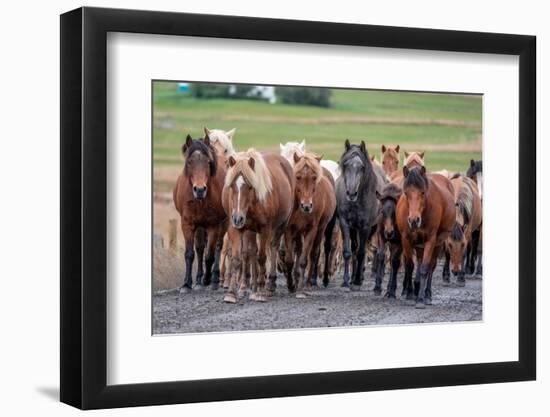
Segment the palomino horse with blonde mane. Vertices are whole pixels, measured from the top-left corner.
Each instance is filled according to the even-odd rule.
[[[400,155],[399,157],[400,146],[398,145],[394,147],[383,145],[381,146],[382,158],[382,164],[385,174],[390,178],[393,173],[399,170]]]
[[[473,232],[478,230],[481,226],[482,222],[482,206],[477,187],[472,179],[464,176],[459,176],[451,180],[454,190],[454,195],[456,215],[456,220],[451,232],[446,242],[446,260],[443,272],[443,278],[444,282],[449,282],[450,278],[449,267],[449,263],[451,263],[453,273],[457,278],[457,284],[462,286],[465,285],[465,261],[467,261],[467,248],[471,246]]]
[[[322,157],[307,152],[302,155],[294,154],[294,165],[293,170],[295,182],[294,208],[284,234],[285,248],[283,263],[288,287],[290,292],[296,291],[296,298],[306,298],[306,269],[308,267],[307,280],[310,285],[319,260],[320,246],[327,227],[334,217],[336,206],[334,183],[330,173],[320,165]],[[323,284],[327,287],[329,279],[328,271],[330,248],[325,251]]]
[[[190,291],[192,287],[192,267],[195,254],[194,247],[196,232],[201,229],[206,230],[207,252],[205,263],[206,269],[203,283],[199,274],[196,287],[209,284],[212,280],[212,289],[217,289],[219,282],[219,251],[221,247],[220,242],[227,225],[226,217],[221,200],[221,193],[223,188],[225,173],[225,169],[214,149],[207,134],[204,139],[193,140],[189,134],[182,149],[185,160],[184,168],[173,191],[173,198],[175,206],[181,217],[181,226],[185,242],[185,253],[186,269],[184,282],[179,292],[185,293]],[[202,259],[198,261],[202,270]]]
[[[304,139],[302,142],[288,142],[284,144],[280,144],[280,154],[288,160],[291,165],[295,164],[293,159],[295,153],[299,155],[297,156],[302,156],[306,151],[306,144]],[[319,164],[324,168],[329,171],[335,182],[340,175],[340,170],[338,165],[335,161],[322,159]]]
[[[204,127],[204,131],[205,135],[209,137],[212,145],[218,154],[218,155],[222,156],[227,159],[231,155],[236,153],[232,142],[236,129],[234,128],[228,131],[217,129],[209,129],[206,127]]]
[[[419,265],[415,279],[414,292],[416,296],[416,308],[424,308],[426,304],[431,304],[432,295],[431,290],[432,275],[435,268],[439,253],[451,231],[455,220],[453,189],[449,180],[442,175],[427,175],[425,166],[419,166],[409,169],[406,165],[403,169],[404,178],[403,187],[403,193],[398,201],[396,215],[398,229],[402,237],[403,254],[405,259],[405,274],[404,285],[407,295],[407,299],[412,299],[412,274],[414,269],[413,250],[416,250],[416,254]]]
[[[223,300],[230,303],[237,303],[236,285],[241,275],[242,265],[241,258],[243,250],[243,234],[247,231],[252,231],[258,234],[259,241],[258,250],[258,273],[253,277],[251,299],[257,301],[265,301],[267,245],[271,246],[270,258],[269,290],[275,290],[277,250],[282,236],[293,209],[294,179],[291,166],[282,156],[274,154],[262,154],[250,148],[247,152],[242,152],[228,158],[228,169],[222,195],[223,206],[230,219],[228,234],[232,252],[229,288]]]

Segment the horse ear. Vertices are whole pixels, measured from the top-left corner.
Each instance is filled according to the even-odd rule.
[[[233,167],[236,163],[235,157],[231,156],[229,157],[227,162],[228,162],[229,167]]]
[[[408,176],[409,172],[409,168],[406,166],[404,166],[403,169],[403,174],[405,178]]]
[[[234,128],[226,132],[226,134],[229,140],[232,141],[234,135],[236,131],[236,128]]]
[[[255,162],[254,158],[251,157],[248,161],[248,164],[251,169],[254,170]]]
[[[475,166],[475,162],[474,159],[471,159],[470,164],[471,167],[474,167]]]
[[[425,151],[421,152],[417,155],[419,155],[421,159],[424,159]]]
[[[305,138],[299,145],[301,151],[304,152],[305,152],[305,149],[306,145]]]
[[[208,134],[206,134],[204,139],[204,143],[208,146],[210,146],[210,138]]]
[[[316,153],[315,158],[318,162],[322,162],[320,161],[322,160],[324,155],[323,154],[319,155],[317,154]]]
[[[345,144],[345,148],[347,152],[350,149],[351,145],[349,139],[346,139]]]
[[[185,154],[188,148],[192,145],[192,141],[193,141],[192,137],[188,134],[186,138],[186,142],[185,143],[182,147],[182,153]]]
[[[405,158],[408,158],[410,154],[409,152],[405,151],[404,154]]]
[[[362,152],[366,155],[368,155],[365,142],[362,139],[360,147]]]
[[[300,159],[300,157],[296,151],[295,153],[294,151],[293,156],[294,163],[297,163]]]
[[[375,191],[377,199],[380,200],[382,199],[382,195],[380,194],[378,190]]]
[[[397,145],[395,148],[395,152],[398,153],[399,153],[400,147],[400,145]]]
[[[386,151],[386,146],[384,145],[382,145],[381,148],[382,153],[385,153]]]
[[[203,130],[204,130],[204,134],[208,136],[210,135],[210,130],[205,126]]]

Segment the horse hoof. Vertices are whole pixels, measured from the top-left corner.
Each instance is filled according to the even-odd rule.
[[[425,304],[428,305],[432,305],[432,299],[430,298],[426,298],[425,300]]]
[[[180,294],[187,294],[191,293],[192,289],[190,287],[186,286],[182,286],[179,291]]]
[[[345,288],[349,288],[350,286],[348,282],[344,281],[341,285],[341,287]]]
[[[465,280],[457,280],[456,282],[457,286],[461,287],[465,287],[466,283],[465,284]]]
[[[406,299],[409,300],[413,300],[414,298],[414,297],[413,293],[407,293],[406,295]]]
[[[307,298],[307,297],[306,293],[302,292],[298,292],[295,297],[298,299],[303,299]]]
[[[230,293],[226,293],[228,294],[225,294],[223,301],[227,303],[229,303],[233,304],[237,303],[237,299],[235,295],[236,294]]]
[[[256,301],[257,295],[255,292],[253,292],[249,294],[249,300],[252,301]]]
[[[254,299],[254,301],[259,302],[266,302],[267,300],[266,296],[265,295],[257,294],[256,295]]]
[[[210,290],[213,291],[215,291],[219,289],[219,283],[215,282],[212,282],[211,287],[210,285]]]
[[[327,279],[328,280],[323,280],[323,284],[324,288],[327,288],[329,284],[329,280]]]
[[[390,299],[396,299],[396,295],[394,293],[390,292],[386,292],[384,296],[385,298]]]
[[[247,290],[239,290],[237,293],[237,297],[240,299],[245,297],[247,293]]]
[[[352,284],[350,287],[350,290],[355,292],[360,291],[361,287],[361,286],[356,284]]]
[[[426,304],[422,301],[417,301],[415,304],[415,308],[418,309],[424,309],[426,308]]]
[[[195,284],[194,289],[198,291],[199,291],[205,288],[203,286],[202,284]]]
[[[380,296],[381,294],[381,289],[376,288],[374,289],[373,290],[373,291],[376,296]]]
[[[295,293],[296,289],[295,287],[288,287],[288,292],[291,294]]]

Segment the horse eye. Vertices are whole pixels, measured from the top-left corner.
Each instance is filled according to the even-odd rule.
[[[297,180],[301,180],[301,176],[297,176],[296,178]]]
[[[317,176],[313,176],[313,180],[316,181],[317,180]]]
[[[224,152],[224,154],[227,154],[227,149],[225,149]]]

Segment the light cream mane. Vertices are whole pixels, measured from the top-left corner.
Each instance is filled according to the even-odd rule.
[[[228,131],[224,131],[219,129],[211,129],[211,130],[204,126],[204,133],[209,136],[212,146],[223,156],[228,157],[235,154],[236,152],[233,146],[232,141],[236,129],[234,128]]]
[[[271,174],[262,155],[257,151],[251,148],[244,152],[240,152],[233,155],[236,162],[233,166],[228,169],[225,180],[225,186],[229,187],[241,174],[244,179],[255,191],[260,202],[264,202],[267,196],[272,190],[272,183]],[[252,157],[254,160],[254,168],[251,168],[249,161]]]
[[[300,158],[294,165],[293,169],[295,174],[301,171],[305,167],[307,167],[313,171],[314,175],[316,175],[316,183],[320,182],[323,176],[323,170],[320,164],[320,157],[314,153],[306,152],[300,156],[298,153],[296,153]]]
[[[306,145],[304,139],[302,142],[288,142],[284,144],[280,144],[280,153],[283,157],[289,161],[291,165],[294,165],[294,159],[293,157],[295,153],[300,157],[304,155],[306,151],[305,147]]]
[[[457,220],[461,220],[462,225],[466,223],[464,217],[464,213],[468,219],[472,219],[473,201],[473,191],[468,182],[462,177],[460,179],[460,186],[455,192],[455,200],[457,207]]]
[[[405,155],[404,166],[411,167],[416,165],[417,166],[424,166],[424,152],[405,152]]]

